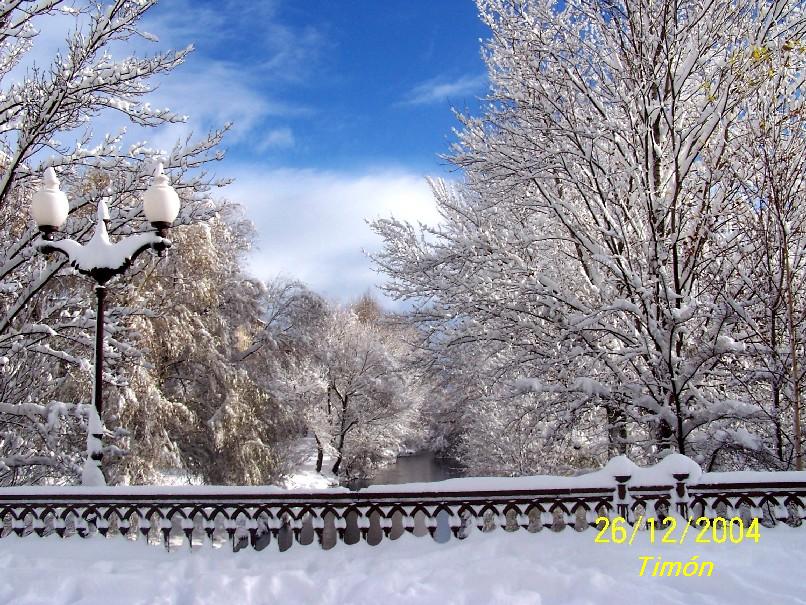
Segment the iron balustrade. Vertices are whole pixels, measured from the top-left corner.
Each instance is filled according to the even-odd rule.
[[[632,481],[630,476],[619,475],[608,485],[575,486],[566,488],[446,490],[440,483],[415,491],[406,491],[406,486],[374,486],[353,493],[345,490],[295,491],[250,487],[124,487],[88,488],[26,487],[0,489],[0,539],[9,536],[121,536],[161,544],[171,549],[187,544],[196,549],[206,542],[215,546],[230,544],[235,551],[247,546],[260,550],[274,542],[282,552],[295,544],[318,544],[327,550],[339,542],[350,544],[362,541],[372,545],[404,535],[430,536],[439,541],[465,538],[471,531],[560,531],[568,527],[581,532],[595,526],[597,516],[622,517],[633,525],[639,517],[653,516],[660,520],[671,514],[687,517],[741,517],[747,523],[757,517],[766,528],[782,523],[799,526],[806,517],[806,473],[788,474],[789,481],[775,481],[776,473],[762,473],[761,481],[703,481],[689,483],[689,474],[676,474],[669,484],[645,485]],[[729,479],[732,473],[719,473]]]

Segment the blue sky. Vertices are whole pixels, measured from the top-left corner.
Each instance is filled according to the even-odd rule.
[[[364,219],[392,215],[414,221],[434,222],[438,220],[424,176],[456,176],[437,155],[447,152],[457,123],[450,107],[475,111],[486,90],[486,77],[478,39],[488,36],[472,0],[301,1],[275,0],[270,2],[165,0],[149,12],[145,27],[160,38],[160,47],[181,47],[192,43],[196,49],[187,63],[161,83],[155,100],[190,116],[188,124],[168,127],[156,134],[156,142],[165,148],[189,130],[199,132],[231,120],[235,127],[225,143],[227,157],[215,172],[237,179],[225,195],[243,204],[258,230],[257,247],[250,260],[251,271],[265,280],[278,275],[299,278],[334,300],[349,301],[379,282],[363,252],[378,249],[380,243],[364,224]]]
[[[175,45],[194,44],[196,50],[184,69],[197,73],[210,69],[210,80],[222,75],[225,84],[234,79],[254,103],[251,108],[239,105],[247,99],[237,99],[229,117],[236,120],[237,139],[229,144],[233,159],[254,159],[256,151],[264,165],[304,168],[315,166],[344,170],[361,169],[369,163],[399,164],[430,172],[440,169],[434,155],[445,152],[454,121],[449,107],[476,107],[476,98],[484,92],[486,78],[477,40],[486,34],[471,0],[402,0],[345,2],[276,0],[269,2],[227,2],[166,0],[153,9],[151,26],[157,27],[157,35]],[[226,99],[218,99],[224,106],[218,110],[221,118],[227,115]]]

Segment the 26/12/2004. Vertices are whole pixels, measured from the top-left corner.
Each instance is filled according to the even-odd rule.
[[[683,523],[678,518],[670,516],[659,518],[639,516],[634,524],[630,525],[624,517],[609,518],[601,516],[596,519],[598,533],[594,541],[598,543],[632,544],[638,532],[643,528],[648,532],[650,544],[658,543],[673,544],[683,544],[688,536],[690,529],[695,525],[693,541],[697,543],[713,543],[720,544],[728,542],[736,544],[746,541],[758,542],[760,538],[759,520],[755,517],[746,527],[743,518],[735,517],[728,519],[721,517],[712,518],[707,517],[689,518]]]

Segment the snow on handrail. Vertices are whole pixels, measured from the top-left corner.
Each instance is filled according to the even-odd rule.
[[[739,517],[747,522],[756,517],[767,527],[782,523],[800,526],[806,517],[806,472],[768,473],[750,472],[702,473],[698,465],[684,456],[672,455],[653,467],[640,468],[624,457],[613,458],[602,470],[576,477],[466,478],[430,483],[372,486],[355,492],[340,488],[321,490],[287,490],[270,486],[241,487],[215,486],[31,487],[0,488],[0,539],[8,535],[119,536],[164,544],[169,550],[187,544],[194,549],[207,542],[217,547],[229,542],[236,551],[248,545],[260,550],[275,541],[280,550],[315,542],[327,549],[339,542],[351,544],[362,540],[372,545],[408,533],[418,536],[429,535],[439,541],[465,538],[470,532],[501,528],[507,531],[559,531],[569,526],[580,532],[596,526],[598,516],[623,517],[630,525],[651,516],[660,519],[673,514],[684,518]]]

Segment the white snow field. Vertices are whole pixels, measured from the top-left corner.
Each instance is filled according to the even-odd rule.
[[[121,538],[6,537],[0,541],[0,603],[7,605],[215,604],[238,605],[265,604],[468,604],[491,605],[582,604],[776,604],[806,603],[806,527],[762,528],[759,543],[662,545],[649,543],[649,534],[640,531],[632,546],[594,543],[596,531],[575,532],[569,529],[556,533],[544,530],[532,535],[522,530],[509,534],[500,530],[439,544],[427,537],[407,536],[372,547],[363,543],[321,551],[318,546],[295,546],[281,554],[274,545],[262,551],[203,548],[191,552],[187,547],[174,552]],[[661,556],[664,561],[689,561],[693,556],[715,563],[712,577],[651,577],[651,564],[640,578],[641,556]]]

